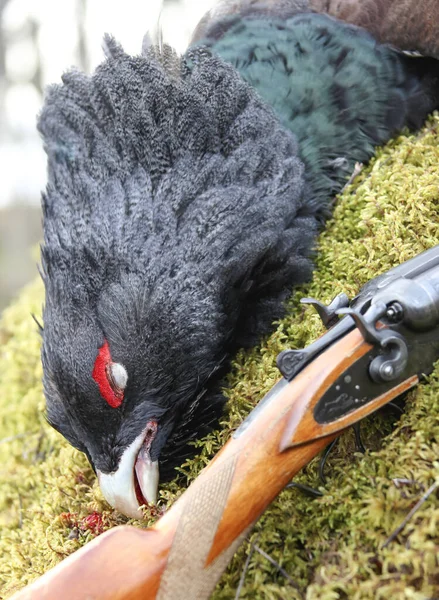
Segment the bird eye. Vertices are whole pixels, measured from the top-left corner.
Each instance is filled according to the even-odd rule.
[[[124,391],[126,387],[128,378],[127,372],[125,368],[122,364],[118,363],[108,363],[106,370],[108,379],[111,386],[115,393],[119,393]]]
[[[106,339],[104,343],[100,348],[93,369],[92,376],[99,388],[100,393],[104,400],[113,408],[117,408],[121,405],[124,398],[124,391],[126,387],[128,379],[128,375],[126,369],[122,364],[113,362],[111,356],[109,345]]]

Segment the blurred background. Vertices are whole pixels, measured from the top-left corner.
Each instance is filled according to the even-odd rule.
[[[164,39],[180,52],[184,51],[194,28],[204,13],[214,4],[214,0],[0,0],[0,311],[10,302],[22,286],[37,275],[38,246],[41,236],[40,194],[45,184],[45,157],[36,128],[36,117],[41,107],[45,88],[48,84],[59,82],[62,72],[75,65],[86,72],[92,71],[103,58],[101,43],[105,32],[111,33],[129,53],[139,54],[144,34],[161,26]]]

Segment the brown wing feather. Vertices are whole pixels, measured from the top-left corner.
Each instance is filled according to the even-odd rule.
[[[425,55],[439,58],[439,2],[435,0],[309,0],[309,6],[314,11],[328,14],[339,19],[365,28],[382,43],[389,43],[400,49],[417,51]]]
[[[400,49],[405,50],[417,51],[427,56],[432,56],[439,59],[439,0],[220,0],[216,6],[204,16],[194,32],[192,44],[206,36],[219,38],[227,29],[227,17],[243,17],[256,14],[286,18],[302,12],[313,12],[324,13],[346,22],[360,26],[367,30],[380,42],[391,44]]]
[[[235,16],[240,18],[252,15],[258,15],[275,16],[283,18],[287,18],[299,13],[310,12],[309,4],[309,0],[220,0],[202,19],[196,28],[191,41],[192,44],[207,36],[218,39],[227,29],[227,25],[223,20]]]

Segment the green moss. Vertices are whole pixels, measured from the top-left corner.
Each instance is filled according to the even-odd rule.
[[[364,438],[369,449],[365,456],[353,452],[353,438],[350,432],[342,437],[331,457],[327,469],[328,482],[322,498],[313,501],[296,490],[285,489],[260,520],[247,543],[239,550],[213,596],[217,600],[233,599],[249,548],[255,543],[282,566],[303,591],[307,600],[367,599],[400,599],[423,600],[439,595],[439,496],[433,493],[393,543],[382,549],[383,543],[433,481],[439,481],[439,367],[429,379],[406,397],[404,414],[400,418],[386,410],[364,423]],[[302,347],[315,339],[323,330],[314,312],[299,305],[298,298],[308,294],[327,301],[342,290],[353,297],[361,285],[375,275],[439,242],[439,146],[439,116],[434,116],[418,136],[403,136],[387,145],[339,199],[334,217],[319,241],[316,274],[311,284],[296,292],[289,303],[289,313],[273,335],[252,351],[238,353],[228,380],[229,409],[221,430],[198,442],[200,456],[182,465],[180,478],[165,487],[161,493],[162,502],[172,503],[226,439],[279,376],[274,362],[278,352],[287,347]],[[11,594],[103,530],[127,520],[105,505],[86,460],[45,424],[38,333],[30,313],[39,314],[44,295],[40,282],[25,289],[17,302],[4,313],[0,326],[0,580],[3,596]],[[253,552],[240,598],[293,599],[301,597],[288,582],[259,552]],[[318,486],[316,459],[297,479]],[[396,485],[398,478],[410,481]]]

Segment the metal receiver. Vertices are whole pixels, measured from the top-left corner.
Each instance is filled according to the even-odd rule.
[[[341,419],[353,411],[364,406],[415,376],[420,377],[431,372],[434,363],[439,357],[439,245],[431,249],[367,283],[351,303],[343,293],[326,307],[312,298],[303,301],[314,306],[325,324],[339,320],[328,332],[304,350],[288,350],[281,353],[276,362],[285,379],[290,381],[322,352],[350,330],[358,328],[365,341],[370,345],[370,350],[341,373],[336,381],[322,394],[313,411],[315,421],[320,424],[329,424]]]

